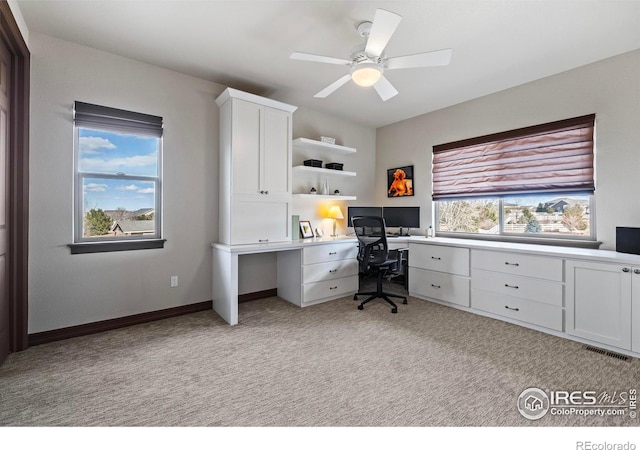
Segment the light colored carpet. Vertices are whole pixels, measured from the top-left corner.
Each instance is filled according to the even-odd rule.
[[[350,297],[301,309],[276,297],[240,304],[240,324],[230,328],[212,310],[74,339],[37,346],[10,356],[0,369],[0,425],[19,426],[530,426],[588,426],[639,425],[627,417],[546,416],[535,422],[523,418],[516,409],[517,396],[526,388],[622,391],[640,387],[640,360],[621,361],[584,350],[581,344],[417,299],[399,307],[398,314],[390,314],[388,305],[376,300],[360,312]]]

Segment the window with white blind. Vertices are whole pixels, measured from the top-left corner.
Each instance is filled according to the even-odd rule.
[[[595,114],[439,145],[433,147],[433,194],[436,216],[436,233],[443,236],[464,236],[519,240],[533,240],[565,243],[571,241],[578,245],[595,246],[594,209],[594,142]]]
[[[124,250],[162,247],[161,232],[161,157],[163,122],[161,117],[75,101],[74,108],[75,151],[75,188],[74,243],[71,247],[73,253]]]

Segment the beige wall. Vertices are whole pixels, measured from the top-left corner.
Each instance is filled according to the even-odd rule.
[[[596,224],[597,238],[603,242],[602,249],[615,249],[615,226],[640,226],[640,204],[638,200],[638,176],[640,165],[640,51],[634,51],[481,98],[377,129],[376,176],[377,202],[384,205],[399,204],[398,199],[387,199],[384,193],[387,168],[408,164],[415,164],[416,198],[407,198],[405,202],[422,206],[422,227],[432,224],[431,187],[431,152],[434,145],[592,113],[596,113]]]

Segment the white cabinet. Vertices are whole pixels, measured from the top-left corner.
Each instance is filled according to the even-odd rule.
[[[471,250],[471,304],[472,308],[531,324],[559,331],[563,331],[563,260],[559,258],[529,255],[520,253],[479,250]]]
[[[303,307],[343,297],[357,292],[359,282],[358,278],[357,243],[353,242],[331,242],[310,246],[305,246],[301,252],[281,252],[278,256],[278,272],[279,276],[278,289],[278,295],[290,302]]]
[[[409,243],[409,289],[410,295],[425,298],[430,298],[468,307],[469,303],[469,249],[434,245],[426,245]]]
[[[342,297],[356,292],[358,288],[358,276],[357,245],[353,243],[337,243],[304,248],[303,252],[302,281],[303,279],[302,306],[318,303]]]
[[[339,181],[336,182],[335,179],[354,177],[358,175],[354,171],[329,169],[322,167],[313,167],[304,165],[304,160],[313,159],[320,159],[323,163],[332,162],[342,162],[335,159],[342,160],[342,156],[357,153],[355,148],[332,144],[305,138],[298,138],[293,141],[293,148],[295,152],[295,159],[293,168],[293,172],[295,184],[294,193],[295,197],[310,198],[330,198],[340,200],[357,200],[355,196],[346,195],[341,189],[341,195],[334,195],[333,192],[336,187],[340,187]],[[329,193],[325,195],[322,195],[320,188],[324,180],[331,178]],[[317,189],[317,194],[308,194],[311,186]]]
[[[220,108],[220,135],[219,242],[232,245],[262,242],[273,242],[290,240],[290,226],[292,183],[291,163],[292,159],[292,114],[296,107],[229,88],[215,100]]]
[[[627,265],[601,263],[589,261],[567,260],[566,265],[567,334],[628,350],[632,348],[632,311],[635,319],[639,316],[637,310],[640,306],[640,280],[640,270],[634,273],[638,268]],[[640,343],[637,335],[640,330],[636,319],[634,328],[633,351],[640,351]]]

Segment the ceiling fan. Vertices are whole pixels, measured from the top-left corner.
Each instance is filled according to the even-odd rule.
[[[340,65],[350,67],[350,73],[342,77],[313,96],[317,98],[325,98],[352,79],[357,84],[364,87],[373,86],[383,101],[388,100],[399,93],[383,74],[385,70],[434,66],[444,66],[449,64],[453,50],[448,49],[388,58],[384,55],[384,50],[400,22],[401,16],[382,9],[377,9],[374,18],[373,22],[364,22],[358,25],[357,30],[366,39],[366,43],[353,49],[349,60],[299,52],[295,52],[290,55],[291,59]]]

